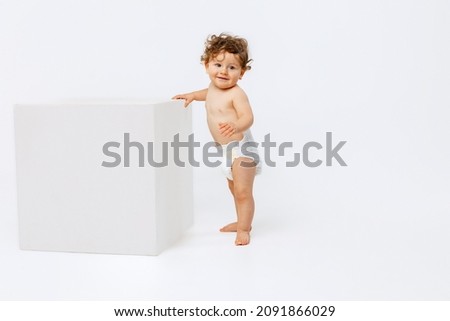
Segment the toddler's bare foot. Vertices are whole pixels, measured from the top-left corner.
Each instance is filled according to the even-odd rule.
[[[237,222],[232,222],[234,223],[231,223],[225,226],[220,229],[221,232],[237,232]]]
[[[231,223],[225,226],[220,229],[221,232],[237,232],[237,222],[232,222],[234,223]],[[250,226],[250,230],[251,232],[251,228]]]
[[[239,230],[237,233],[235,243],[235,245],[239,246],[248,245],[250,242],[250,233],[249,231],[245,231]]]

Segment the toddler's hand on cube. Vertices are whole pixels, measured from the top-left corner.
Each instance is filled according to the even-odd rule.
[[[185,94],[180,94],[173,97],[171,98],[179,100],[181,99],[185,100],[184,107],[187,107],[194,99],[194,95],[192,93],[189,93]]]

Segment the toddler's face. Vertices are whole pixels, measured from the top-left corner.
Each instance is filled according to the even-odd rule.
[[[220,52],[217,56],[213,58],[207,63],[205,65],[206,70],[213,84],[217,87],[221,89],[226,89],[234,87],[241,78],[245,72],[241,65],[239,58],[234,54],[226,52]]]

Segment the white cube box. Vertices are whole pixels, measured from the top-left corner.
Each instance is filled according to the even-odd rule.
[[[192,117],[190,109],[184,109],[182,101],[169,101],[161,103],[115,101],[107,102],[15,105],[15,128],[20,249],[56,251],[145,255],[156,255],[176,241],[193,221],[193,195],[192,168],[189,163],[187,148],[178,148],[179,155],[171,145],[176,135],[180,141],[187,141],[192,131]],[[167,166],[163,166],[164,156],[168,161]],[[179,159],[178,163],[174,163],[174,157]]]

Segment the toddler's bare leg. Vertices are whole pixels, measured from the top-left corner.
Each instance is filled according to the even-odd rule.
[[[237,221],[236,221],[225,226],[220,229],[221,232],[237,232]],[[227,179],[228,185],[229,188],[234,200],[234,184],[232,180]],[[236,203],[235,201],[236,212],[237,214],[237,208]]]
[[[222,232],[237,232],[237,221],[236,221],[223,226],[220,230]],[[231,180],[227,179],[228,186],[234,200],[234,185],[233,180]],[[236,215],[237,213],[237,205],[235,201]],[[251,231],[251,226],[250,229]]]
[[[227,225],[226,225],[219,230],[222,232],[236,232],[237,230],[237,222],[234,222]],[[232,196],[233,194],[233,201],[234,199],[234,184],[232,180],[227,179],[228,183],[228,187],[230,190]],[[237,206],[236,208],[236,214],[237,212]],[[236,207],[236,203],[235,201],[235,205]]]
[[[236,228],[237,234],[235,242],[236,245],[247,245],[250,241],[250,232],[255,208],[253,194],[253,184],[256,173],[256,167],[245,167],[245,164],[249,164],[249,158],[236,158],[233,164],[232,170],[233,178],[233,191],[235,203],[237,211],[238,220],[237,221]]]

